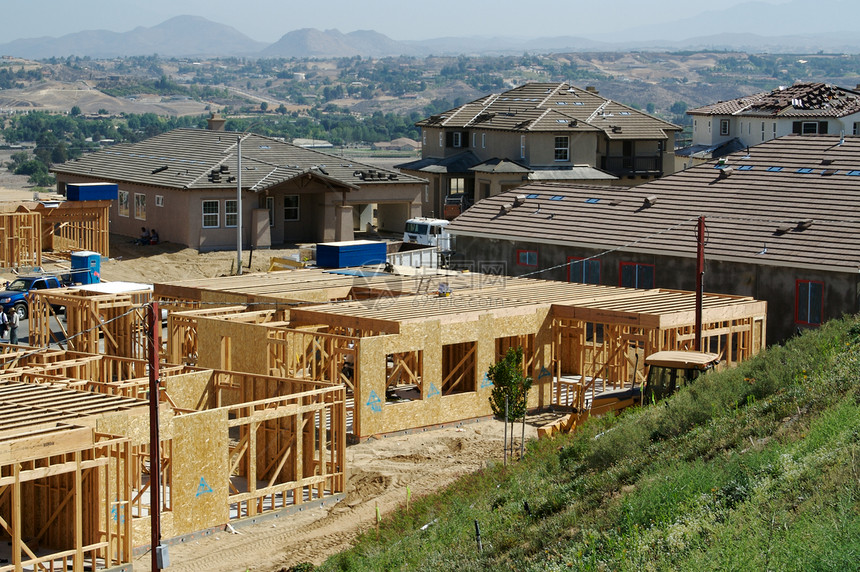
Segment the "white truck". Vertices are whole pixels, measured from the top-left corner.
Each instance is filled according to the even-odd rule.
[[[435,246],[444,251],[448,251],[452,250],[452,238],[445,228],[451,221],[424,217],[419,217],[407,220],[404,234],[403,241],[409,243],[414,243],[429,246]]]

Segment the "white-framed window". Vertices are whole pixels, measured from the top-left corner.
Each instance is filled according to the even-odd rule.
[[[776,138],[777,136],[777,124],[778,123],[774,122],[772,124],[772,138]]]
[[[720,119],[720,136],[728,136],[730,133],[730,123],[729,119]]]
[[[220,219],[219,200],[202,200],[202,228],[218,228],[220,225]]]
[[[426,146],[427,142],[427,139],[426,130],[422,129],[422,145],[425,146]]]
[[[444,147],[444,132],[440,131],[439,136],[439,147]]]
[[[453,132],[452,137],[452,146],[455,147],[461,147],[462,145],[462,133],[460,132]]]
[[[810,280],[796,280],[796,314],[795,319],[796,323],[806,325],[816,326],[822,324],[823,306],[823,282]]]
[[[802,134],[817,134],[819,131],[819,122],[802,122]]]
[[[761,141],[765,141],[765,123],[763,120],[761,123]]]
[[[275,208],[274,197],[266,197],[266,207],[268,212],[269,224],[270,228],[274,226],[275,214]]]
[[[482,133],[481,136],[481,146],[482,148],[486,148],[486,133]]]
[[[155,195],[155,203],[156,207],[163,207],[164,205],[164,196],[162,195]]]
[[[238,201],[235,199],[231,199],[229,200],[225,200],[225,227],[230,227],[234,228],[238,226]]]
[[[569,161],[569,138],[566,136],[555,136],[554,157],[554,161]]]
[[[129,192],[120,190],[118,193],[118,215],[122,217],[129,217],[130,213],[129,204]]]
[[[290,222],[300,221],[300,204],[298,195],[285,195],[284,200],[284,221]]]
[[[139,220],[146,220],[146,195],[141,193],[134,193],[134,217]]]
[[[526,140],[525,135],[521,135],[520,138],[520,158],[523,159],[525,158]]]
[[[708,124],[708,134],[712,133],[711,132],[711,122],[709,119]]]
[[[477,134],[478,133],[474,132],[472,134],[472,146],[473,148],[477,147]]]

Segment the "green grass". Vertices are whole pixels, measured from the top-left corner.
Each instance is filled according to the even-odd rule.
[[[860,321],[845,318],[793,339],[731,370],[707,375],[663,403],[591,421],[574,434],[530,442],[525,460],[505,467],[498,464],[465,477],[442,492],[413,501],[409,514],[402,509],[383,521],[378,540],[374,530],[363,535],[354,548],[330,558],[320,570],[646,570],[856,570],[860,544]],[[480,525],[484,551],[477,551],[475,520]]]

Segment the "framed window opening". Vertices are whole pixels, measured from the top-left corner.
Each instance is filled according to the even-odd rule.
[[[456,148],[458,148],[462,146],[462,133],[460,132],[453,132],[452,137],[452,146]]]
[[[520,138],[520,158],[523,159],[525,158],[526,140],[526,139],[525,135],[521,135]]]
[[[462,343],[443,345],[442,350],[442,383],[441,392],[443,396],[477,391],[476,376],[476,363],[477,343],[473,341]]]
[[[517,250],[516,255],[517,265],[523,266],[536,267],[538,264],[538,252],[535,250]]]
[[[274,197],[266,197],[266,208],[268,212],[269,224],[270,227],[274,227],[275,219],[275,206]]]
[[[730,133],[730,123],[729,119],[720,119],[720,136],[728,136]]]
[[[386,403],[401,403],[423,399],[423,350],[418,350],[388,354],[386,358]]]
[[[655,280],[655,265],[651,264],[644,264],[628,262],[620,262],[619,285],[625,287],[643,289],[649,289],[654,288]]]
[[[440,131],[439,136],[439,147],[444,147],[444,132]]]
[[[142,193],[134,193],[134,219],[146,221],[146,195]]]
[[[810,280],[796,280],[796,293],[795,322],[800,325],[817,326],[821,325],[823,313],[823,282]]]
[[[571,282],[587,284],[600,284],[600,260],[589,260],[579,257],[568,257],[568,281]]]
[[[117,203],[118,207],[118,216],[123,217],[130,217],[129,198],[129,192],[120,190],[118,193],[118,199]]]
[[[225,200],[225,227],[237,228],[238,224],[238,203],[236,199],[232,199],[230,200]]]
[[[202,228],[218,228],[220,225],[219,214],[220,216],[219,205],[219,200],[204,200],[202,203]]]
[[[300,203],[298,195],[284,195],[284,222],[294,222],[300,220]]]
[[[554,157],[554,161],[569,161],[569,137],[565,136],[555,136]]]
[[[163,207],[164,205],[164,196],[162,195],[155,195],[155,203],[156,207]]]

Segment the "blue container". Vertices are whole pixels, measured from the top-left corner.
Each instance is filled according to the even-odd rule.
[[[118,185],[110,183],[66,183],[66,196],[67,200],[72,201],[106,200],[117,200],[118,196]]]
[[[100,283],[100,268],[101,256],[99,253],[91,251],[80,251],[71,254],[72,282],[79,284],[95,284]]]
[[[317,266],[324,268],[341,268],[359,266],[367,264],[381,264],[386,261],[387,247],[385,242],[360,240],[356,241],[348,241],[317,244],[316,255]]]

